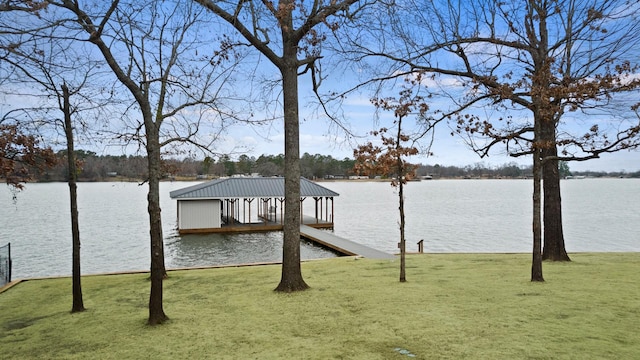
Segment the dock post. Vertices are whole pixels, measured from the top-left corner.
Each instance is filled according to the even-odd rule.
[[[418,247],[418,251],[419,253],[423,253],[424,252],[424,248],[423,244],[424,240],[422,239],[417,243]]]

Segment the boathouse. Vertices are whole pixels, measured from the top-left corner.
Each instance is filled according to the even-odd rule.
[[[263,177],[233,177],[210,181],[170,192],[170,197],[177,200],[177,220],[179,233],[245,232],[282,230],[284,215],[284,177]],[[332,229],[334,209],[333,198],[340,194],[301,177],[300,188],[301,216],[302,224],[310,227]],[[313,199],[313,203],[304,201],[308,198]]]

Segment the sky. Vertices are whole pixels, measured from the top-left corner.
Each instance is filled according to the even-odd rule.
[[[353,156],[353,149],[368,140],[366,137],[349,138],[325,117],[321,116],[311,104],[313,100],[308,79],[303,76],[300,81],[300,153],[328,155],[338,159]],[[486,166],[498,166],[515,162],[520,165],[528,167],[531,163],[531,157],[515,158],[507,156],[504,148],[498,147],[487,158],[481,158],[469,148],[459,136],[451,136],[452,131],[447,124],[441,124],[436,128],[430,157],[424,154],[411,158],[410,162],[423,164],[462,167],[482,163]],[[215,152],[239,155],[241,151],[249,156],[274,155],[284,153],[284,143],[283,126],[281,121],[275,121],[270,124],[257,127],[239,126],[229,128],[224,138],[215,143]],[[363,136],[389,122],[390,114],[376,114],[376,110],[366,94],[357,94],[348,98],[340,110],[354,134]],[[615,172],[622,171],[631,172],[640,171],[640,151],[623,151],[615,154],[604,154],[601,159],[596,159],[583,162],[573,162],[569,164],[570,169],[580,171],[586,170]],[[346,82],[351,75],[348,68],[340,70],[321,85],[325,89],[340,88],[341,82]],[[264,72],[267,78],[277,76],[277,69],[263,59],[262,64],[250,62],[251,74]],[[105,147],[93,150],[90,144],[81,144],[79,148],[95,151],[100,154],[116,154],[130,151],[115,147]],[[449,82],[445,79],[440,79],[440,84],[430,84],[438,87],[457,86],[456,81]],[[13,105],[23,99],[4,97],[0,101]]]
[[[337,129],[327,117],[323,118],[313,111],[313,106],[305,106],[305,96],[301,96],[300,117],[300,154],[308,153],[312,155],[330,155],[335,159],[353,158],[353,150],[359,144],[378,139],[366,135],[371,131],[389,123],[390,115],[383,113],[376,115],[376,109],[365,96],[360,95],[346,100],[341,109],[351,131],[364,137],[347,138],[344,132]],[[459,135],[451,136],[452,128],[447,124],[442,123],[436,127],[430,157],[423,153],[413,157],[408,161],[427,165],[456,166],[460,167],[471,166],[480,163],[488,167],[496,167],[515,162],[520,166],[532,166],[532,159],[528,156],[517,158],[507,156],[504,146],[498,146],[486,157],[482,158],[472,150]],[[220,144],[220,150],[226,149],[244,148],[248,156],[275,155],[284,153],[284,140],[283,125],[281,121],[275,121],[270,125],[257,128],[238,127],[231,130]],[[570,169],[576,171],[634,172],[640,170],[640,149],[600,155],[602,158],[585,161],[574,161],[568,164]],[[305,81],[300,81],[300,92],[304,93]]]
[[[308,81],[300,80],[300,154],[308,153],[312,155],[329,155],[336,159],[353,158],[353,149],[367,141],[378,140],[366,135],[371,131],[389,123],[391,114],[376,113],[376,109],[365,95],[360,94],[347,99],[341,108],[349,128],[360,137],[349,137],[326,117],[319,115],[313,102],[313,96],[310,92]],[[459,135],[451,136],[452,130],[448,124],[442,124],[436,127],[433,144],[431,149],[432,155],[421,154],[413,157],[408,161],[427,165],[456,166],[460,167],[471,166],[480,163],[487,167],[496,167],[515,162],[521,166],[531,166],[531,157],[512,158],[506,155],[504,147],[498,146],[488,157],[482,158],[471,150]],[[219,153],[229,153],[233,159],[243,153],[257,158],[261,155],[276,155],[284,153],[284,139],[283,124],[281,120],[275,120],[271,124],[253,127],[245,125],[232,127],[216,145],[215,151]],[[576,171],[633,172],[640,171],[640,150],[624,151],[613,154],[603,154],[601,158],[580,162],[570,162],[569,169]],[[102,155],[135,154],[140,148],[123,150],[121,146],[107,146],[88,143],[75,146],[80,149],[94,151]],[[3,95],[2,103],[16,105],[27,99],[21,97]],[[4,105],[0,110],[8,109]]]
[[[353,158],[353,148],[374,138],[366,135],[384,125],[388,126],[392,117],[390,113],[377,112],[370,100],[370,94],[365,90],[357,94],[350,94],[339,109],[349,128],[359,137],[348,137],[325,116],[318,113],[308,76],[302,75],[299,79],[300,105],[300,153],[330,155],[335,159]],[[527,156],[516,158],[507,155],[505,147],[499,145],[486,157],[482,158],[471,149],[459,135],[452,136],[453,129],[450,124],[441,123],[436,128],[430,155],[423,153],[412,158],[408,161],[427,165],[456,166],[460,167],[471,166],[480,163],[488,167],[496,167],[512,163],[522,166],[532,166],[532,158]],[[282,121],[275,121],[270,126],[252,129],[244,127],[231,130],[220,148],[229,150],[239,147],[246,147],[248,156],[275,155],[284,153],[284,136]],[[640,171],[640,149],[628,151],[626,150],[611,154],[602,154],[600,158],[586,161],[571,161],[568,168],[575,171],[633,172]],[[586,116],[584,112],[563,115],[563,120],[574,136],[586,133],[593,123],[610,124],[607,116],[600,118],[597,113]],[[330,74],[322,83],[320,91],[338,91],[345,88],[345,83],[356,81],[357,74],[350,74],[351,69],[338,69],[337,74]],[[429,88],[444,91],[466,91],[458,79],[438,77],[433,79],[423,80]],[[481,108],[477,109],[479,116],[503,116],[499,110],[489,110]],[[447,108],[449,99],[444,96],[439,100],[429,99],[439,104],[432,104],[432,108]],[[268,74],[272,69],[269,63],[262,69]],[[396,98],[402,82],[393,88]],[[518,116],[530,117],[529,111],[523,111]],[[637,122],[632,113],[630,122]],[[629,101],[620,105],[627,108]],[[278,74],[274,68],[273,73]]]
[[[481,158],[469,148],[459,136],[451,136],[449,128],[436,131],[435,140],[432,148],[433,156],[419,155],[411,158],[410,162],[428,165],[455,166],[462,167],[479,163],[493,167],[515,162],[519,165],[526,166],[531,166],[531,157],[515,158],[510,157],[500,151],[495,151],[487,157]],[[342,137],[327,133],[328,121],[324,120],[306,121],[301,125],[300,142],[300,154],[308,153],[312,155],[318,154],[331,156],[336,159],[353,158],[354,142],[350,143]],[[235,146],[243,145],[248,147],[248,156],[273,155],[284,153],[284,138],[283,131],[278,128],[278,124],[273,124],[266,139],[251,130],[241,129],[233,131],[226,142],[229,149]],[[574,171],[582,171],[631,172],[640,171],[640,150],[635,150],[603,155],[598,159],[593,159],[582,162],[571,162],[568,167]],[[373,119],[367,123],[360,119],[358,126],[374,128]]]

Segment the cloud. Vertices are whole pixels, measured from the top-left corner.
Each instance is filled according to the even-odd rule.
[[[358,95],[356,96],[351,96],[347,98],[347,99],[343,104],[343,105],[350,106],[372,106],[371,99],[368,97],[362,95]]]

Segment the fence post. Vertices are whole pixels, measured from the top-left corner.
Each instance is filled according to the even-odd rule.
[[[423,253],[424,249],[423,242],[425,241],[422,239],[417,243],[418,245],[418,251],[419,253]]]
[[[11,244],[10,242],[7,244],[8,248],[8,282],[11,282],[12,274],[12,268],[11,249]]]
[[[12,264],[10,246],[10,242],[9,244],[0,247],[0,287],[1,287],[10,282],[12,276],[11,272]]]

